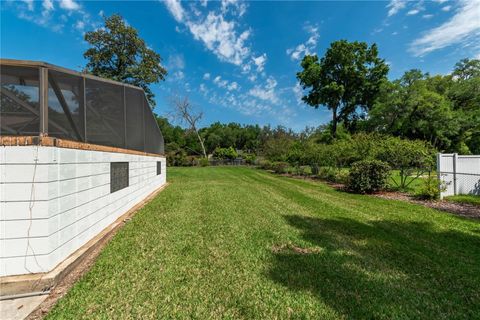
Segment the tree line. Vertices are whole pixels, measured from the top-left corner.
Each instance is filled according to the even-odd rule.
[[[456,64],[450,74],[432,76],[419,70],[408,70],[401,78],[391,81],[384,77],[368,76],[371,72],[362,73],[368,78],[360,81],[361,76],[351,82],[363,84],[357,88],[359,92],[349,92],[354,88],[340,89],[340,94],[334,98],[321,91],[339,87],[335,84],[324,84],[320,79],[316,85],[313,77],[323,77],[320,72],[315,72],[311,69],[322,69],[322,60],[308,55],[302,62],[304,70],[296,75],[307,91],[303,101],[316,108],[326,107],[332,110],[332,120],[327,124],[297,132],[282,126],[275,127],[232,123],[224,124],[217,122],[197,130],[186,129],[172,124],[165,118],[159,117],[158,122],[165,138],[167,155],[178,160],[170,163],[178,165],[188,163],[187,158],[204,154],[200,141],[204,142],[206,154],[213,154],[217,148],[233,148],[247,154],[259,155],[273,161],[286,161],[295,145],[307,143],[330,144],[337,140],[348,140],[360,133],[373,134],[425,141],[438,151],[466,154],[480,154],[480,60],[463,59]],[[366,92],[363,87],[374,77],[375,89],[370,89]],[[321,100],[326,104],[319,104]]]
[[[382,135],[426,142],[438,151],[480,154],[480,59],[463,59],[457,63],[449,75],[432,75],[416,69],[405,72],[403,76],[393,81],[388,79],[389,66],[380,55],[377,45],[354,41],[339,40],[332,43],[323,56],[306,55],[299,65],[300,71],[295,75],[304,91],[303,102],[314,108],[328,108],[333,116],[328,124],[296,132],[282,126],[274,127],[233,123],[225,124],[217,122],[200,129],[198,125],[203,113],[193,112],[188,100],[177,100],[175,112],[187,127],[182,127],[161,116],[157,119],[166,143],[166,150],[170,163],[180,165],[188,162],[189,158],[200,156],[228,154],[232,158],[232,151],[219,149],[233,149],[241,155],[258,155],[274,161],[288,158],[293,145],[330,144],[340,140],[350,140],[358,134]],[[127,24],[120,15],[104,17],[105,27],[85,33],[85,41],[91,45],[83,54],[87,61],[85,72],[143,87],[151,104],[155,105],[154,95],[149,86],[164,80],[168,71],[163,67],[161,55],[149,48],[133,26]]]

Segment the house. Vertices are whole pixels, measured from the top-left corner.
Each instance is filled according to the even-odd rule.
[[[1,78],[0,141],[0,279],[19,275],[48,273],[104,231],[118,219],[166,183],[166,163],[164,153],[164,140],[151,109],[141,88],[78,72],[41,62],[1,59],[0,64]]]

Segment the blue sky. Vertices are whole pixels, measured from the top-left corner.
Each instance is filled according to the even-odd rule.
[[[397,78],[410,68],[419,68],[432,74],[444,74],[450,72],[454,64],[462,58],[480,58],[480,0],[449,1],[445,0],[419,1],[333,1],[315,2],[255,1],[249,2],[225,0],[180,2],[176,0],[160,1],[87,1],[67,0],[17,1],[1,0],[1,22],[0,57],[5,58],[39,60],[78,70],[86,64],[82,55],[88,46],[83,40],[83,32],[101,27],[102,15],[121,14],[129,24],[137,28],[150,47],[159,52],[169,73],[165,81],[153,86],[157,101],[156,114],[168,115],[168,102],[173,94],[187,94],[195,105],[204,112],[203,126],[216,121],[281,125],[300,130],[307,126],[317,126],[330,120],[330,113],[324,108],[316,110],[300,102],[302,91],[295,78],[302,57],[306,54],[323,54],[331,42],[340,39],[365,41],[378,44],[381,57],[390,64],[390,79]]]

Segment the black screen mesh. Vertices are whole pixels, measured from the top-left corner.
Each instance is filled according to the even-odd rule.
[[[145,134],[145,151],[152,153],[164,153],[164,142],[163,137],[152,111],[144,95],[144,112]]]
[[[0,113],[0,121],[1,135],[38,135],[40,122],[39,93],[39,68],[8,66],[1,66],[1,90]]]
[[[86,113],[87,141],[91,143],[116,147],[125,148],[125,125],[124,104],[123,99],[124,97],[123,86],[90,79],[86,79]]]
[[[49,127],[48,131],[50,136],[79,141],[84,141],[85,131],[84,125],[83,90],[83,77],[72,75],[49,70],[49,76],[48,105],[49,109],[48,113]]]
[[[131,149],[142,151],[144,150],[144,141],[145,137],[144,126],[144,116],[143,101],[144,93],[142,90],[126,87],[126,110],[127,120],[126,124],[127,132],[127,141],[126,148]]]
[[[164,140],[153,113],[149,106],[143,90],[107,81],[96,80],[77,74],[72,74],[47,67],[48,71],[48,129],[47,134],[51,136],[66,139],[160,154],[164,153]],[[40,135],[40,83],[39,79],[40,67],[29,67],[6,65],[0,65],[1,77],[1,90],[0,123],[1,135]]]

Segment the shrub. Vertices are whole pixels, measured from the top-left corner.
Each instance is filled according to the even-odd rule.
[[[318,175],[321,179],[332,182],[336,182],[336,176],[337,172],[335,168],[331,167],[320,167],[319,170]]]
[[[285,170],[285,173],[294,175],[298,173],[298,172],[297,168],[292,166],[288,166]]]
[[[250,165],[256,164],[255,163],[256,159],[256,155],[254,154],[245,154],[243,157],[246,163]]]
[[[199,165],[202,167],[210,166],[209,165],[209,160],[206,158],[201,158],[199,161]]]
[[[286,170],[289,165],[288,163],[284,162],[274,162],[272,165],[272,169],[275,173],[280,174],[285,173]]]
[[[308,176],[312,175],[312,170],[310,166],[300,166],[298,169],[298,174],[304,176]]]
[[[346,184],[348,183],[349,171],[348,169],[341,169],[339,170],[338,170],[335,176],[335,182],[339,183]]]
[[[435,151],[429,143],[418,140],[413,140],[401,139],[397,137],[386,137],[382,141],[382,146],[377,158],[386,162],[390,165],[392,169],[398,169],[400,177],[400,182],[393,181],[399,189],[404,190],[416,179],[417,179],[424,174],[431,171],[435,163]]]
[[[388,180],[390,173],[390,168],[388,164],[384,162],[376,160],[364,160],[353,163],[350,170],[348,178],[347,187],[350,191],[357,193],[370,193],[383,190],[388,186],[387,180]]]
[[[319,166],[317,164],[313,164],[312,166],[311,164],[311,169],[312,175],[318,175],[319,173]]]
[[[222,160],[227,159],[232,160],[237,158],[238,156],[237,152],[236,151],[233,147],[223,148],[218,147],[214,150],[213,157],[216,159],[220,159]]]
[[[429,200],[434,200],[439,198],[440,196],[440,192],[444,190],[446,186],[435,176],[430,173],[429,174],[427,178],[423,180],[423,183],[419,190],[415,193],[415,196],[420,199]]]
[[[258,164],[261,169],[268,170],[272,170],[272,162],[268,160],[260,160]]]

